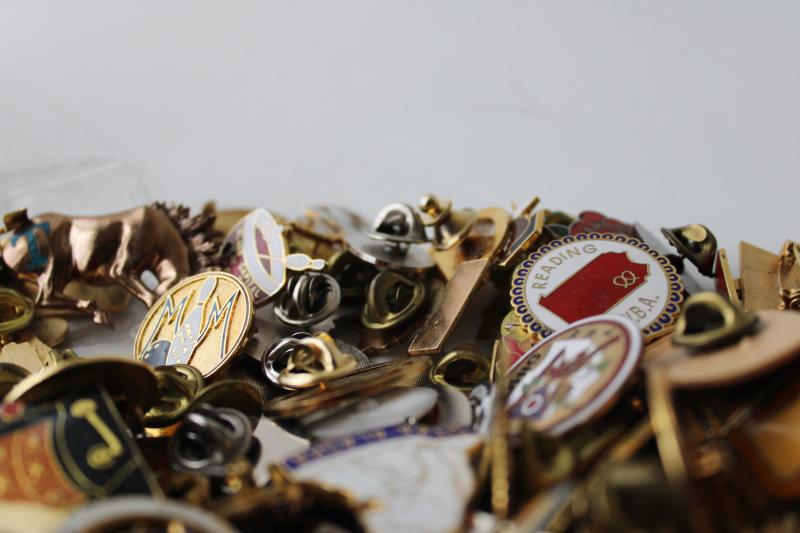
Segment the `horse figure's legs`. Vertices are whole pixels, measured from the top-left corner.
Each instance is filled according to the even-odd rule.
[[[96,303],[92,300],[75,300],[64,294],[60,293],[51,293],[49,297],[42,301],[36,304],[38,308],[56,310],[91,315],[93,322],[102,325],[112,325],[109,311],[103,310],[98,310]]]
[[[156,294],[160,296],[192,273],[190,267],[188,245],[168,219],[169,225],[160,232],[159,239],[156,249],[156,258],[153,262],[153,271],[159,282],[155,290]],[[162,212],[156,212],[160,215],[166,217]]]
[[[131,232],[127,231],[122,233],[120,244],[117,255],[109,270],[109,276],[127,291],[135,297],[141,300],[148,308],[152,306],[158,297],[155,293],[148,288],[141,279],[143,258],[140,253],[136,253],[131,244]]]
[[[44,272],[39,276],[38,283],[39,289],[36,300],[37,307],[89,314],[95,323],[105,325],[111,325],[110,313],[98,310],[95,302],[90,300],[76,300],[62,293],[64,283],[61,278],[66,275],[66,269],[62,270],[58,268],[52,255]]]
[[[188,275],[188,271],[185,271],[179,267],[169,258],[162,258],[155,267],[155,274],[159,281],[155,291],[159,296],[163,294],[180,281],[184,277]]]
[[[112,279],[125,289],[128,292],[140,300],[149,308],[155,303],[157,296],[151,292],[138,276],[138,273],[126,273],[122,268],[113,269],[108,272]]]
[[[158,297],[190,273],[187,244],[183,241],[179,232],[165,213],[146,206],[141,213],[139,218],[123,225],[117,254],[109,270],[109,276],[126,290],[150,307],[154,304]],[[152,271],[159,281],[155,291],[151,291],[141,280],[141,273],[146,270]]]

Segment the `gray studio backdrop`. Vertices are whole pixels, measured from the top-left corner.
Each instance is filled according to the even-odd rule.
[[[472,206],[523,204],[536,193],[546,206],[576,212],[587,207],[655,228],[698,221],[709,225],[728,249],[744,238],[776,252],[784,238],[798,238],[796,214],[800,151],[800,4],[793,2],[672,1],[668,2],[477,2],[465,1],[363,2],[181,1],[134,2],[25,0],[0,2],[0,208],[30,205],[33,210],[55,209],[98,213],[153,199],[177,200],[197,206],[212,198],[222,206],[263,206],[288,215],[299,214],[306,205],[329,201],[351,205],[371,218],[386,201],[413,201],[428,190]]]

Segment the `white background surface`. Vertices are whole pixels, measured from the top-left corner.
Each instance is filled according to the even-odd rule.
[[[144,191],[132,186],[115,195],[79,195],[81,211],[104,212],[143,198],[179,200],[196,206],[213,197],[222,206],[263,206],[291,216],[311,204],[334,201],[355,206],[370,218],[388,201],[414,201],[428,190],[475,207],[524,203],[536,193],[546,206],[576,212],[589,207],[654,228],[698,221],[709,225],[728,249],[743,238],[776,252],[784,238],[797,238],[797,178],[800,173],[800,4],[793,2],[522,2],[373,2],[162,1],[136,2],[23,0],[0,2],[0,166],[0,177],[17,190],[38,182],[12,180],[11,165],[100,157],[118,161],[122,170],[108,175],[140,178]],[[40,194],[29,202],[41,210],[66,206],[65,194]]]

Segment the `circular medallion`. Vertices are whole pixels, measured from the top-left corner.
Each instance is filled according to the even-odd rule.
[[[683,297],[683,283],[668,260],[639,240],[622,235],[589,233],[565,237],[542,246],[518,266],[512,279],[511,298],[512,307],[524,326],[532,333],[546,336],[574,322],[591,316],[608,313],[623,316],[637,325],[645,335],[658,333],[673,322],[678,314]]]
[[[508,409],[510,418],[529,421],[535,429],[553,435],[561,434],[602,414],[610,408],[637,367],[642,353],[642,337],[640,331],[627,319],[614,315],[601,315],[581,320],[540,342],[522,357],[509,371],[509,390]]]
[[[319,270],[325,266],[325,260],[313,259],[302,253],[288,254],[284,233],[284,227],[276,221],[272,214],[264,209],[256,209],[249,213],[237,223],[226,237],[223,246],[223,252],[226,270],[241,280],[251,292],[255,305],[262,305],[278,294],[287,281],[287,270],[300,271],[310,269]]]
[[[223,272],[206,272],[187,278],[164,294],[149,310],[141,324],[134,345],[135,356],[153,366],[180,364],[190,364],[200,370],[205,377],[209,377],[225,366],[243,345],[253,319],[253,300],[248,290],[238,278]]]

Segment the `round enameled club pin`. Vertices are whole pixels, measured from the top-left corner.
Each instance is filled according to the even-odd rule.
[[[518,266],[512,280],[511,305],[523,325],[532,333],[546,336],[584,318],[607,313],[623,316],[637,325],[645,335],[656,335],[673,323],[679,313],[684,291],[682,282],[668,259],[638,240],[624,235],[585,233],[557,240],[540,247]]]
[[[636,369],[641,358],[643,342],[641,333],[630,320],[614,315],[600,315],[578,321],[537,344],[522,356],[509,371],[509,387],[508,410],[513,425],[519,421],[527,421],[538,431],[553,435],[558,435],[597,418],[613,406]]]

